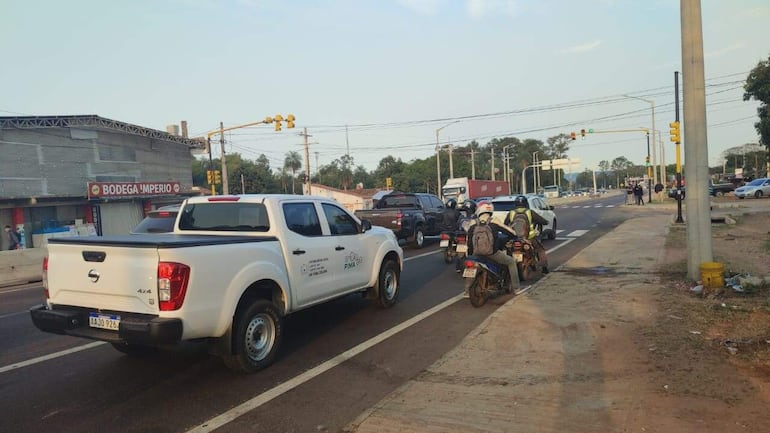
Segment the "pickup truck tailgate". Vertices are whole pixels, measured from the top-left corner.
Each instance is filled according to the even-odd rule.
[[[158,249],[150,246],[138,247],[123,247],[119,246],[53,243],[48,245],[49,253],[48,270],[49,304],[86,307],[96,309],[148,314],[158,314],[157,281]]]

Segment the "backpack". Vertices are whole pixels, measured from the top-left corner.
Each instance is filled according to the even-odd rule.
[[[490,225],[486,223],[479,223],[475,225],[471,241],[472,243],[474,255],[487,256],[495,254],[495,234]]]
[[[519,212],[514,212],[513,216],[511,219],[510,225],[515,232],[518,236],[525,239],[529,238],[530,232],[530,224],[529,217],[525,213]]]

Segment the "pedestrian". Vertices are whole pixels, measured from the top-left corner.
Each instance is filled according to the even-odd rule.
[[[9,250],[20,249],[20,238],[19,234],[8,225],[3,228],[7,234],[7,237],[9,241]]]
[[[642,186],[638,183],[637,183],[634,188],[634,195],[636,199],[636,204],[644,206],[643,193],[644,195]]]

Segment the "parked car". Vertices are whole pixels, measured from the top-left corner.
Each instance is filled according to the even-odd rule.
[[[173,231],[175,222],[181,206],[181,204],[164,206],[149,212],[147,216],[135,227],[130,232],[131,234],[154,233],[168,233]]]
[[[529,204],[529,208],[547,220],[549,224],[543,228],[542,236],[546,236],[549,239],[553,239],[556,237],[557,221],[553,206],[547,204],[544,198],[534,194],[529,194],[525,196]],[[505,218],[509,211],[515,209],[514,201],[517,195],[503,196],[497,197],[491,201],[493,208],[493,217],[501,221]]]
[[[758,178],[741,187],[737,188],[734,192],[735,196],[741,199],[748,197],[760,198],[767,195],[770,195],[770,178]]]

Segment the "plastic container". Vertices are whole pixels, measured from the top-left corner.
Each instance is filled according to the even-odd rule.
[[[704,262],[700,264],[701,279],[705,288],[711,289],[724,287],[724,266],[722,263],[714,262]]]

